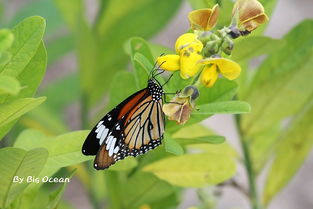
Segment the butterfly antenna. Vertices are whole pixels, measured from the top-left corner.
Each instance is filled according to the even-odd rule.
[[[166,85],[170,80],[173,76],[174,74],[173,72],[169,77],[165,83],[163,83],[162,87]]]

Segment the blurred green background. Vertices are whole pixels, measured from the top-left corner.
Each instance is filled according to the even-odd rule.
[[[38,15],[46,19],[46,29],[44,37],[48,58],[46,71],[36,96],[46,96],[48,100],[22,117],[1,143],[2,147],[10,145],[22,135],[31,141],[34,137],[45,138],[40,133],[52,137],[75,130],[89,129],[106,111],[125,97],[121,95],[112,95],[112,81],[119,72],[125,77],[132,68],[127,45],[129,39],[135,36],[145,38],[154,58],[161,53],[171,51],[177,37],[189,29],[187,15],[193,8],[200,8],[207,4],[214,5],[215,1],[195,0],[186,1],[178,0],[136,0],[132,1],[118,0],[89,0],[85,1],[75,0],[12,0],[1,2],[0,28],[12,28],[26,17]],[[253,126],[245,135],[255,139],[250,145],[259,175],[257,184],[261,190],[266,181],[270,166],[267,161],[271,159],[271,148],[282,136],[277,127],[296,119],[303,123],[303,115],[310,113],[312,95],[309,72],[306,67],[312,59],[312,21],[305,22],[291,32],[290,30],[304,19],[312,17],[313,2],[309,0],[294,1],[290,0],[265,0],[261,1],[269,15],[273,12],[268,25],[256,31],[250,40],[239,42],[235,60],[241,63],[245,72],[238,81],[239,88],[237,98],[250,103],[254,112],[243,119],[243,128],[253,121]],[[309,156],[312,138],[312,124],[304,120],[303,130],[297,128],[289,130],[290,136],[275,154],[287,161],[277,161],[284,168],[274,167],[272,172],[273,190],[275,194],[280,188],[284,187],[304,162],[303,166],[284,190],[274,199],[268,208],[305,208],[312,208],[313,204],[310,193],[311,189],[311,174],[313,170],[313,156]],[[164,205],[170,205],[174,208],[188,208],[202,203],[203,208],[240,208],[250,208],[248,200],[232,187],[225,186],[221,189],[211,188],[207,190],[186,189],[181,193],[173,193],[165,198],[157,197]],[[89,177],[80,166],[76,166],[76,174],[66,188],[60,208],[95,208],[93,201],[106,205],[105,199],[108,195],[113,203],[118,190],[110,193],[100,186],[106,184],[102,174],[94,173]],[[210,127],[217,134],[224,136],[231,145],[241,154],[238,136],[233,116],[225,115],[216,115],[203,122],[206,127]],[[298,138],[300,132],[309,134],[299,137],[309,138],[305,143],[298,142],[300,149],[299,153],[287,152],[288,141]],[[216,1],[223,4],[219,26],[228,23],[232,6],[231,1]],[[249,187],[243,168],[239,163],[235,179],[245,187]],[[263,112],[264,105],[273,98],[282,98]],[[67,170],[63,169],[55,175],[59,176],[70,175],[68,170],[73,170],[73,166]],[[123,95],[128,95],[136,89],[124,87]],[[152,177],[139,176],[137,181],[150,181]],[[291,164],[291,174],[281,173]],[[26,129],[35,129],[41,132],[21,132]],[[270,187],[268,194],[270,199],[274,196]],[[0,130],[1,138],[6,134],[6,130]],[[303,157],[297,161],[291,154]],[[43,190],[52,191],[52,187],[46,186]],[[263,34],[275,39],[264,38]],[[287,75],[283,74],[287,71],[293,72]],[[309,158],[304,161],[306,154]],[[75,139],[75,132],[71,138]],[[280,80],[274,79],[281,76]],[[290,89],[295,90],[290,94]],[[290,153],[291,159],[287,158]]]

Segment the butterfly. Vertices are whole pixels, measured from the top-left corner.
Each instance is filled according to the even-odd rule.
[[[165,116],[162,110],[164,92],[163,87],[167,81],[162,85],[152,76],[148,81],[147,87],[134,93],[106,114],[96,125],[91,131],[87,137],[82,147],[82,153],[85,155],[96,155],[94,162],[94,168],[98,170],[105,169],[128,156],[137,156],[145,153],[150,150],[155,148],[160,145],[163,137],[165,126]]]

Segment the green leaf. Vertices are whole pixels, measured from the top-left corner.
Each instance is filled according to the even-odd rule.
[[[41,137],[35,138],[29,133],[24,134],[19,137],[15,143],[14,147],[25,147],[29,149],[40,147],[46,148],[49,153],[49,157],[47,161],[46,165],[44,169],[40,174],[40,176],[45,175],[50,175],[57,171],[60,168],[77,164],[94,158],[89,156],[84,156],[81,152],[81,147],[89,132],[90,131],[76,131],[74,132],[70,132],[56,137],[51,139],[43,139],[41,134]]]
[[[236,165],[232,158],[227,155],[223,154],[201,153],[203,154],[190,154],[168,158],[158,161],[147,166],[142,169],[145,171],[151,172],[160,178],[174,185],[185,187],[203,187],[208,185],[212,185],[220,183],[230,178],[235,174],[236,170]]]
[[[47,206],[47,209],[53,209],[57,208],[61,200],[62,195],[63,195],[68,182],[64,182],[59,188],[52,192],[49,196],[49,202]],[[76,170],[74,170],[66,177],[64,178],[70,179],[72,178]]]
[[[4,52],[5,51],[10,48],[14,40],[14,36],[10,30],[6,29],[1,29],[0,32],[0,53]]]
[[[27,112],[31,110],[45,101],[46,98],[44,97],[41,97],[37,98],[28,98],[18,99],[10,103],[1,104],[0,107],[0,127],[7,124],[12,121],[19,118],[20,117]]]
[[[137,88],[140,89],[145,88],[147,84],[148,76],[151,70],[153,69],[154,59],[147,43],[144,39],[136,37],[135,38],[131,38],[129,41],[129,46],[131,59],[133,64],[135,75]]]
[[[194,138],[180,138],[176,139],[176,142],[183,145],[198,144],[208,143],[211,144],[220,144],[225,142],[225,137],[216,135],[212,135],[210,136],[206,136]]]
[[[1,75],[6,75],[15,76],[15,77],[19,75],[27,65],[36,53],[38,48],[41,43],[43,36],[45,28],[45,21],[42,17],[35,16],[34,17],[26,18],[15,27],[13,28],[12,32],[15,38],[11,48],[7,51],[13,54],[11,60],[4,66],[0,70]]]
[[[237,101],[228,101],[224,102],[217,102],[201,105],[197,106],[198,110],[199,111],[193,111],[192,114],[197,115],[202,115],[221,114],[239,114],[246,113],[250,112],[251,107],[250,106],[247,102]]]
[[[16,148],[4,148],[0,150],[0,157],[1,161],[0,168],[0,177],[1,181],[0,194],[0,207],[7,208],[12,201],[28,186],[27,179],[28,176],[36,177],[40,172],[45,164],[48,157],[48,152],[44,149],[35,149],[28,151]],[[22,183],[13,183],[14,179],[17,176],[24,179]]]
[[[200,105],[209,103],[227,101],[232,99],[232,98],[235,94],[237,90],[237,85],[234,81],[230,81],[226,79],[220,78],[222,79],[218,79],[214,86],[212,88],[200,87],[199,91],[201,96],[197,99],[196,104],[200,106]],[[187,126],[197,123],[209,117],[211,115],[205,114],[192,114],[191,117],[184,126]],[[177,126],[176,122],[170,121],[169,121],[167,126],[167,130],[172,133],[182,128],[183,126]],[[174,81],[172,80],[169,85],[169,89],[175,88],[172,86]],[[173,77],[177,77],[179,76],[176,72]],[[179,80],[183,80],[180,77]]]
[[[33,96],[37,89],[45,73],[47,55],[44,46],[42,41],[36,53],[24,69],[22,73],[19,75],[18,79],[21,85],[22,86],[26,88],[21,89],[21,90],[17,97],[14,97],[13,99]],[[0,127],[0,139],[12,128],[16,121],[17,120],[15,120],[2,127]],[[4,102],[5,101],[11,100],[13,98],[7,96],[1,97],[0,95],[0,101]]]
[[[184,151],[180,144],[175,140],[171,138],[167,135],[165,135],[164,140],[163,138],[165,145],[165,149],[166,151],[175,155],[180,155],[184,154]]]
[[[201,95],[197,100],[196,104],[198,105],[210,103],[214,102],[225,101],[231,100],[232,98],[235,94],[237,90],[238,84],[237,86],[236,82],[221,78],[222,79],[218,79],[214,86],[211,88],[207,88],[203,86],[199,89]]]
[[[133,74],[129,72],[125,71],[122,71],[117,73],[114,77],[113,81],[111,82],[110,93],[110,99],[109,103],[108,108],[111,109],[120,103],[128,97],[137,91],[135,78]],[[117,89],[123,89],[123,91],[117,91]]]
[[[243,38],[238,40],[235,44],[234,50],[232,52],[231,58],[236,61],[238,62],[242,62],[243,61],[248,60],[254,57],[266,54],[270,54],[278,50],[285,44],[284,40],[274,39],[264,36],[248,36],[250,37]]]
[[[0,95],[5,94],[13,95],[17,95],[19,92],[21,88],[19,81],[15,78],[10,76],[6,76],[0,75]]]
[[[264,166],[272,156],[272,152],[274,151],[275,143],[277,143],[277,139],[281,129],[278,123],[277,125],[274,125],[268,129],[263,132],[258,134],[252,138],[249,142],[249,147],[251,156],[253,163],[253,169],[254,167],[256,173],[262,172],[261,171]]]
[[[110,167],[109,170],[122,171],[126,171],[131,169],[137,166],[138,164],[136,158],[132,157],[128,157],[124,159],[120,161],[119,161],[115,164]]]
[[[138,172],[136,174],[129,178],[125,187],[122,191],[123,191],[123,204],[125,208],[137,208],[141,205],[159,201],[161,199],[170,195],[173,191],[173,187],[167,183],[159,179],[150,173]]]
[[[264,191],[263,198],[265,204],[268,204],[271,200],[282,188],[286,186],[291,179],[296,173],[299,169],[309,154],[312,149],[313,145],[313,125],[312,121],[313,113],[313,101],[312,99],[309,105],[297,116],[287,130],[283,132],[279,138],[282,140],[277,147],[275,155],[274,161],[270,169],[267,179]]]
[[[313,93],[313,82],[310,81],[313,76],[312,66],[313,64],[313,41],[312,39],[313,33],[311,29],[313,26],[313,21],[308,20],[302,22],[283,38],[286,42],[285,46],[269,57],[262,63],[249,88],[250,89],[245,100],[251,105],[252,109],[251,113],[243,116],[241,125],[245,134],[250,135],[254,135],[281,121],[283,119],[300,111],[301,109]],[[292,102],[290,102],[290,98],[292,98]]]
[[[173,134],[172,136],[178,143],[183,145],[198,144],[208,143],[213,144],[220,144],[224,142],[226,137],[214,135],[214,132],[206,127],[200,124],[194,124],[189,126],[188,126],[181,129]]]

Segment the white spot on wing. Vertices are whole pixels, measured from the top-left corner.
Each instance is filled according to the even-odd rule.
[[[106,147],[106,150],[110,150],[109,149],[114,138],[112,135],[109,137],[109,140]]]
[[[103,124],[104,121],[100,121],[97,125],[97,128],[99,128],[99,126]]]
[[[99,138],[99,140],[101,136],[103,131],[104,131],[105,127],[106,126],[102,125],[96,130],[97,136],[96,134],[96,138]],[[97,133],[97,131],[98,131],[98,132]]]
[[[114,148],[116,149],[114,149],[113,153],[117,153],[119,151],[119,147],[118,146]]]
[[[101,145],[106,137],[107,137],[109,129],[107,128],[105,128],[101,136],[99,143]]]
[[[116,138],[113,138],[112,143],[111,141],[109,152],[109,156],[112,156],[113,154],[114,149],[116,141]]]

